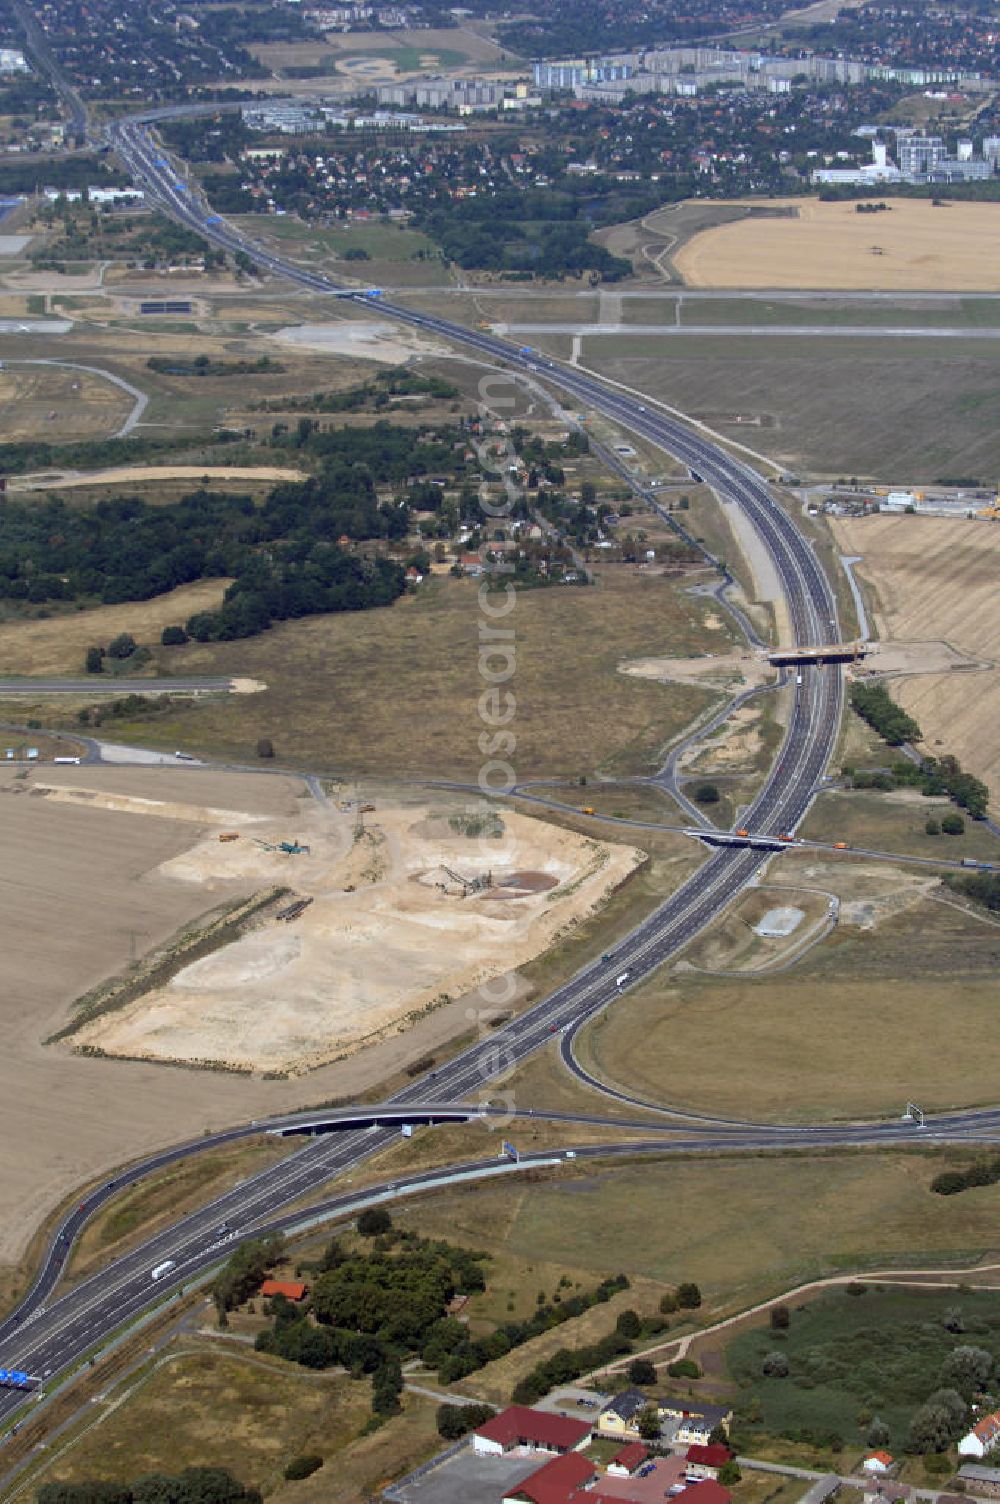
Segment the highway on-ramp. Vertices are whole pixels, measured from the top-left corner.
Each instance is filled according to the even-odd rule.
[[[49,1380],[71,1367],[124,1323],[222,1260],[234,1240],[270,1227],[299,1224],[307,1215],[290,1207],[306,1207],[333,1181],[341,1179],[398,1136],[398,1124],[355,1126],[308,1140],[304,1147],[164,1229],[105,1269],[57,1297],[40,1286],[0,1330],[0,1363]],[[675,954],[745,887],[774,852],[736,845],[713,852],[699,870],[615,946],[614,955],[596,961],[500,1029],[485,1029],[482,1038],[396,1095],[389,1106],[417,1114],[439,1104],[483,1104],[496,1080],[564,1030],[564,1038]],[[741,508],[770,555],[780,580],[795,644],[803,647],[827,642],[837,632],[833,592],[809,545],[758,475],[682,423],[601,380],[481,332],[377,298],[379,313],[450,340],[529,379],[550,381],[583,406],[596,410],[683,460],[725,500]],[[775,838],[796,829],[823,776],[839,725],[843,686],[839,667],[809,667],[794,688],[789,724],[778,757],[744,821],[755,832]],[[153,204],[231,252],[242,251],[264,269],[317,293],[346,297],[370,308],[371,296],[343,288],[262,248],[207,210],[140,121],[121,121],[108,127],[109,138]],[[782,1129],[708,1121],[626,1146],[580,1146],[576,1154],[694,1152],[902,1141],[920,1132],[914,1124],[878,1124]],[[458,1174],[504,1173],[495,1162],[418,1174],[364,1194],[390,1198]],[[983,1113],[939,1128],[945,1137],[995,1134],[1000,1114]],[[48,1253],[49,1275],[59,1273],[76,1227],[63,1225]],[[322,1205],[330,1216],[358,1206],[358,1196],[345,1191]],[[0,1420],[24,1400],[10,1390],[0,1396]],[[524,1163],[554,1163],[552,1152],[527,1157]],[[156,1282],[152,1268],[168,1262],[173,1266]],[[197,1144],[170,1152],[197,1153]]]

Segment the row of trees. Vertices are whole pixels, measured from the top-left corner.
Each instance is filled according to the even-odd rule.
[[[146,1475],[130,1483],[120,1484],[99,1480],[76,1483],[60,1482],[41,1485],[36,1494],[37,1504],[262,1504],[258,1490],[244,1486],[225,1469],[212,1467],[191,1467],[173,1475],[158,1473]]]
[[[850,689],[850,702],[853,709],[891,746],[899,746],[905,743],[919,741],[922,735],[919,724],[893,701],[887,689],[882,684],[855,682]]]
[[[854,787],[892,788],[901,783],[919,787],[929,796],[948,794],[975,819],[983,819],[988,809],[989,791],[987,785],[962,768],[957,758],[947,754],[939,758],[923,757],[919,762],[901,761],[894,763],[889,773],[853,772]],[[921,740],[922,734],[918,723],[893,701],[887,689],[881,684],[856,683],[851,687],[850,702],[853,708],[891,747]]]
[[[421,375],[404,367],[379,372],[365,382],[341,391],[318,392],[304,396],[270,397],[260,404],[261,409],[272,412],[286,410],[325,413],[377,410],[390,404],[393,398],[405,396],[425,396],[441,401],[453,400],[459,396],[458,388],[441,377]]]
[[[439,1378],[446,1383],[453,1382],[471,1373],[538,1336],[582,1314],[596,1305],[606,1303],[614,1294],[629,1287],[625,1274],[618,1274],[602,1281],[595,1289],[562,1297],[559,1293],[550,1301],[541,1300],[530,1317],[522,1321],[504,1322],[491,1333],[480,1338],[470,1338],[467,1329],[458,1323],[446,1333],[441,1333],[430,1356],[425,1352],[424,1361],[437,1363]]]

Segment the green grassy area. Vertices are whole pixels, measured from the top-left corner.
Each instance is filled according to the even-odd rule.
[[[335,772],[380,776],[477,777],[483,760],[477,704],[485,684],[478,673],[478,582],[438,577],[392,608],[318,617],[278,626],[260,637],[226,644],[193,644],[161,656],[162,664],[175,674],[240,674],[268,684],[266,692],[184,707],[154,721],[120,725],[120,736],[245,758],[261,735],[272,736],[279,760]],[[724,650],[728,633],[704,627],[705,606],[674,583],[607,570],[599,586],[588,589],[555,588],[521,592],[511,619],[516,635],[516,748],[512,760],[518,777],[652,771],[667,739],[687,725],[706,701],[705,691],[678,685],[659,685],[617,673],[623,657]]]
[[[838,1432],[849,1445],[864,1446],[867,1421],[859,1425],[858,1416],[876,1414],[890,1427],[890,1448],[897,1451],[906,1439],[911,1414],[934,1389],[950,1383],[943,1365],[956,1346],[970,1342],[1000,1356],[1000,1314],[994,1294],[970,1291],[897,1290],[888,1286],[853,1295],[842,1289],[793,1312],[789,1330],[780,1336],[761,1328],[740,1333],[725,1350],[730,1374],[745,1392],[750,1391],[760,1415],[759,1428],[778,1433],[806,1428]],[[790,1365],[787,1379],[765,1379],[760,1371],[766,1355],[781,1350]],[[944,1318],[958,1308],[965,1330],[956,1334],[946,1329]],[[741,1423],[741,1434],[750,1444],[758,1426]]]
[[[825,792],[818,797],[798,832],[805,839],[830,842],[847,841],[849,845],[940,860],[956,861],[968,856],[979,860],[1000,861],[1000,841],[984,823],[965,816],[965,832],[960,835],[927,835],[925,827],[928,816],[938,820],[950,813],[961,813],[953,802],[943,797],[928,798],[916,791],[907,789],[887,793],[859,790]]]
[[[356,57],[363,56],[390,57],[400,72],[415,72],[425,66],[422,59],[430,56],[436,60],[434,66],[442,68],[453,68],[463,65],[467,60],[467,54],[457,50],[437,47],[425,50],[415,46],[399,45],[391,45],[387,47],[376,46],[362,51],[352,49],[350,56]]]
[[[792,971],[759,978],[707,978],[681,973],[654,979],[618,1003],[585,1030],[578,1044],[579,1059],[603,1080],[624,1085],[643,1098],[700,1112],[760,1120],[801,1121],[899,1116],[907,1100],[916,1099],[928,1111],[995,1102],[1000,1046],[993,1036],[996,989],[988,968],[991,935],[986,934],[977,955],[985,969],[924,977],[895,968],[889,976],[844,976],[859,950],[877,947],[878,941],[856,931],[847,943],[824,942]],[[705,1038],[715,1041],[723,1054],[718,1068],[704,1069]],[[795,902],[795,895],[768,891],[774,904]],[[973,1055],[963,1042],[972,1036],[980,1042]],[[947,951],[956,965],[960,946],[953,942]],[[918,922],[933,930],[934,914]]]
[[[284,244],[310,246],[335,255],[347,249],[366,250],[373,260],[407,260],[418,250],[433,249],[433,242],[420,232],[397,224],[380,221],[345,225],[337,228],[323,228],[306,223],[293,216],[272,216],[244,215],[234,217],[234,222],[258,235]],[[362,268],[366,263],[358,262],[357,267]]]
[[[972,1157],[942,1150],[939,1155],[894,1152],[689,1159],[609,1163],[559,1171],[557,1178],[446,1191],[400,1208],[396,1222],[422,1232],[489,1249],[494,1256],[518,1260],[530,1288],[537,1268],[554,1265],[601,1275],[621,1268],[633,1279],[672,1286],[688,1278],[699,1283],[705,1303],[695,1319],[698,1325],[809,1280],[865,1268],[930,1266],[939,1263],[969,1264],[995,1247],[1000,1188],[988,1187],[948,1199],[932,1195],[927,1188],[932,1176],[954,1160]],[[691,1330],[679,1316],[671,1323],[671,1331]]]
[[[997,354],[990,342],[843,338],[811,343],[807,339],[675,338],[654,350],[647,339],[614,336],[584,343],[584,359],[609,375],[703,418],[722,434],[764,451],[785,467],[817,474],[874,476],[900,483],[928,481],[947,474],[993,475],[1000,466],[1000,388],[996,382]],[[762,416],[775,426],[762,429],[723,421],[734,414]],[[887,422],[883,394],[893,392],[891,420]]]

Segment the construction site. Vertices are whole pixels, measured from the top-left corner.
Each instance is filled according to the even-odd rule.
[[[278,895],[240,934],[177,969],[167,982],[84,1023],[72,1036],[72,1047],[85,1053],[271,1075],[294,1075],[350,1056],[367,1045],[401,1032],[429,1013],[472,996],[479,985],[521,965],[548,948],[559,933],[596,908],[645,858],[631,847],[600,842],[517,813],[470,815],[459,805],[383,801],[347,800],[302,806],[296,829],[229,810],[212,811],[195,844],[160,865],[158,878],[215,892],[274,893]],[[50,798],[74,800],[73,791],[52,789]],[[147,814],[171,815],[146,801]],[[513,985],[511,1000],[525,991]]]

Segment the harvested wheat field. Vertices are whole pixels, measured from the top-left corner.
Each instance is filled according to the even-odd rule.
[[[42,1041],[66,1022],[72,1001],[215,906],[253,891],[252,885],[234,881],[209,892],[167,874],[162,867],[200,837],[199,809],[232,804],[271,820],[283,809],[291,820],[298,807],[299,780],[161,769],[45,768],[44,781],[71,786],[80,798],[76,805],[52,795],[35,779],[0,768],[0,952],[3,956],[3,986],[0,990],[0,1091],[10,1120],[31,1124],[31,1152],[19,1152],[12,1142],[0,1165],[0,1262],[16,1259],[38,1220],[72,1189],[123,1160],[207,1127],[251,1116],[271,1103],[259,1084],[252,1099],[245,1083],[203,1074],[191,1075],[74,1057],[65,1046],[46,1047]],[[186,795],[190,819],[148,819],[139,799]],[[126,806],[108,807],[108,792],[125,791]]]
[[[996,664],[1000,656],[1000,614],[997,610],[997,582],[1000,577],[1000,527],[987,522],[926,517],[877,515],[868,518],[836,519],[832,526],[840,551],[862,557],[855,569],[876,593],[875,619],[880,637],[904,640],[942,638],[964,656]],[[994,810],[1000,809],[1000,742],[995,731],[1000,722],[1000,666],[986,669],[935,674],[918,674],[891,680],[893,696],[917,719],[924,733],[926,750],[932,754],[950,753],[990,786]]]
[[[926,200],[895,199],[886,213],[858,214],[854,202],[822,202],[811,199],[774,201],[771,206],[794,208],[794,217],[751,217],[701,231],[676,253],[675,264],[688,285],[696,288],[892,290],[899,291],[1000,291],[1000,259],[994,253],[1000,231],[1000,203],[953,203],[939,207]]]
[[[0,950],[4,958],[4,986],[0,994],[0,1091],[10,1118],[33,1125],[31,1154],[9,1152],[0,1163],[0,1266],[18,1259],[38,1222],[65,1196],[123,1161],[203,1131],[373,1089],[468,1029],[470,999],[459,992],[541,951],[555,933],[598,904],[640,859],[630,848],[600,844],[522,816],[506,817],[501,839],[475,839],[451,828],[449,803],[377,810],[362,841],[355,842],[354,814],[319,804],[295,776],[182,767],[48,767],[25,776],[0,768]],[[276,882],[315,898],[307,914],[293,924],[266,920],[243,941],[195,964],[155,1001],[156,1021],[144,1028],[140,1008],[107,1017],[121,1028],[125,1053],[146,1053],[149,1059],[110,1059],[76,1053],[79,1034],[51,1046],[43,1042],[70,1020],[72,1002],[137,959],[168,945],[179,930]],[[346,1058],[290,1080],[219,1071],[167,1069],[158,1061],[212,1053],[245,1061],[267,1058],[312,1062],[341,1052]],[[442,863],[466,878],[493,869],[496,884],[489,896],[462,899]],[[309,856],[281,856],[254,845],[265,836],[309,842]],[[360,1039],[381,1029],[386,1037],[359,1051]],[[422,1017],[406,1017],[424,1002],[433,1005]],[[523,995],[524,983],[514,976],[513,1001]],[[218,835],[236,831],[240,839],[222,843]],[[446,990],[456,1000],[436,1006]]]
[[[286,822],[245,825],[238,840],[220,843],[216,830],[163,864],[157,875],[209,892],[237,885],[258,890],[285,883],[310,906],[291,923],[269,916],[236,941],[180,970],[168,985],[121,1010],[99,1018],[76,1034],[77,1042],[109,1054],[192,1064],[213,1062],[244,1070],[300,1072],[348,1055],[541,953],[562,930],[596,908],[643,859],[634,848],[605,844],[516,813],[496,817],[495,834],[468,833],[468,817],[411,806],[380,804],[357,827],[355,810],[316,806],[301,813],[293,830]],[[260,844],[294,838],[309,849],[293,857]],[[216,827],[228,820],[212,811],[199,812]]]

